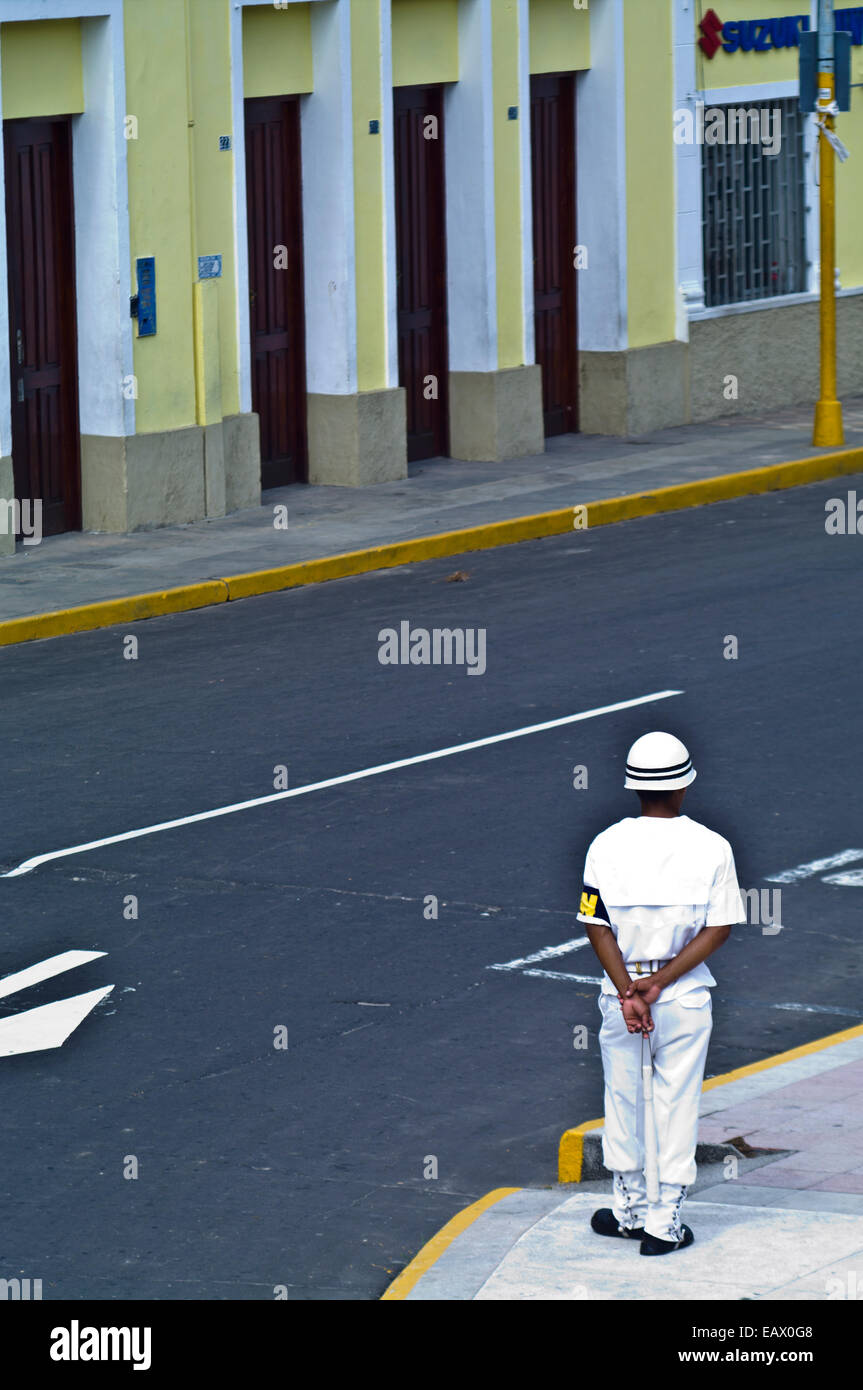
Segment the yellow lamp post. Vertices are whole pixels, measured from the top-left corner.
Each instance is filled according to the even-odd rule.
[[[815,409],[813,444],[817,446],[837,446],[844,442],[842,408],[837,396],[835,253],[835,153],[826,131],[834,131],[835,119],[832,113],[835,93],[833,0],[819,0],[818,25],[818,111],[822,113],[819,137],[820,201],[820,393]]]

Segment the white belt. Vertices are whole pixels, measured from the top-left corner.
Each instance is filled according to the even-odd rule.
[[[629,972],[634,971],[637,976],[656,973],[661,968],[668,964],[669,960],[640,960],[638,961],[625,962],[626,967]]]

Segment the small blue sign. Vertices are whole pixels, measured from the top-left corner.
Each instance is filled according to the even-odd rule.
[[[198,257],[198,278],[201,280],[212,278],[220,278],[222,274],[222,254],[206,255]]]
[[[231,148],[231,137],[228,135],[221,135],[219,138],[219,151],[229,151]]]
[[[136,259],[136,269],[138,292],[138,337],[156,335],[155,257],[141,257]]]

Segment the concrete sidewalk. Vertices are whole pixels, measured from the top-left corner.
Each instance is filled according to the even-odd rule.
[[[589,1227],[590,1216],[597,1207],[609,1205],[610,1179],[538,1189],[500,1189],[455,1218],[390,1286],[384,1299],[437,1300],[801,1300],[857,1300],[863,1287],[863,1027],[857,1027],[706,1083],[701,1106],[700,1144],[729,1146],[722,1161],[702,1166],[685,1207],[685,1219],[697,1237],[694,1246],[648,1262],[640,1256],[638,1243],[595,1236]]]
[[[806,406],[754,417],[734,417],[628,439],[575,435],[549,439],[545,454],[496,464],[437,459],[411,466],[409,479],[360,489],[298,486],[267,492],[262,506],[223,518],[129,534],[66,533],[0,559],[0,635],[0,644],[189,608],[332,577],[571,529],[573,506],[596,504],[596,523],[691,505],[738,493],[769,490],[825,476],[863,471],[863,428],[863,397],[845,404],[845,444],[842,452],[816,451],[811,444],[812,408]],[[737,475],[812,458],[812,470],[739,481]],[[79,622],[27,629],[20,620],[74,609]],[[556,518],[554,523],[499,530],[515,518]],[[82,608],[119,600],[119,606],[81,622]],[[496,533],[441,541],[454,532],[498,526]],[[274,527],[274,506],[288,507],[288,530]],[[681,487],[676,497],[650,497],[653,490]],[[705,484],[730,478],[727,488],[704,492]],[[623,510],[608,504],[614,498],[631,499]],[[341,567],[326,561],[341,556],[354,559]],[[385,556],[380,549],[397,545],[406,549]],[[298,567],[299,573],[278,575],[279,567]],[[151,600],[134,607],[128,601],[141,596]],[[438,546],[422,545],[422,538],[436,538]],[[262,571],[271,578],[256,582]]]

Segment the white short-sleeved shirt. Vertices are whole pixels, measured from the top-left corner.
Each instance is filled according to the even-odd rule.
[[[747,921],[730,844],[722,836],[683,815],[675,817],[630,816],[608,827],[593,840],[587,852],[578,920],[584,923],[605,923],[613,930],[625,962],[672,959],[705,926],[731,925]],[[662,1000],[671,999],[717,983],[703,961],[663,990]],[[617,995],[617,989],[605,973],[601,992]]]

